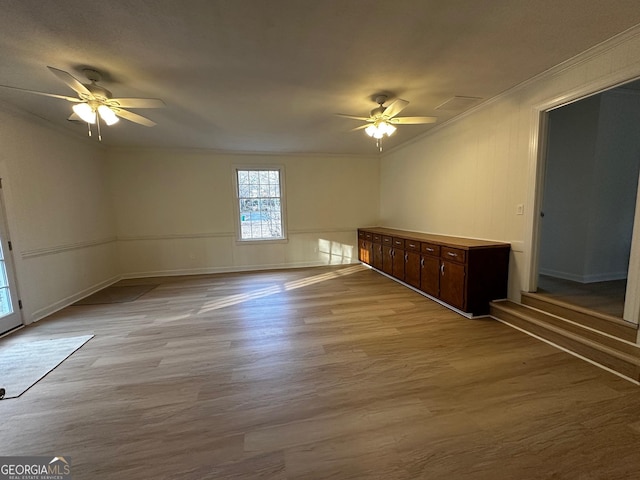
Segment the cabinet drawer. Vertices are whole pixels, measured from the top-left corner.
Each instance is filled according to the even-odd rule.
[[[409,239],[405,240],[405,248],[406,250],[420,252],[420,242],[413,240],[407,240]]]
[[[401,238],[393,237],[393,241],[392,243],[394,248],[404,249],[405,245],[405,240]]]
[[[392,237],[388,236],[382,236],[382,241],[383,245],[385,245],[392,246],[393,242],[393,241]]]
[[[373,238],[373,234],[369,232],[365,232],[365,238],[368,240],[372,240]]]
[[[422,253],[434,256],[440,256],[440,252],[441,248],[440,245],[437,245],[429,243],[422,243],[421,251]]]
[[[462,263],[466,263],[466,251],[464,250],[447,247],[441,247],[441,257],[444,259]]]
[[[365,237],[365,231],[359,230],[358,231],[358,236],[360,239],[364,239]]]
[[[371,240],[375,243],[382,243],[382,236],[378,234],[373,234],[373,240]]]

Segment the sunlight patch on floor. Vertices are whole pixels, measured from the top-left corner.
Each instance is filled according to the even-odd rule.
[[[355,265],[329,272],[308,277],[301,279],[259,289],[252,292],[232,295],[227,296],[205,303],[197,314],[205,314],[211,311],[239,304],[245,302],[270,296],[283,292],[305,287],[336,278],[345,276],[365,270],[367,268],[360,265]]]

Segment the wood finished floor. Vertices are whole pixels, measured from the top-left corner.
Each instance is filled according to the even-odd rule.
[[[565,302],[619,318],[623,318],[626,288],[626,280],[621,280],[590,283],[585,284],[544,275],[539,275],[538,289],[537,293]]]
[[[640,387],[491,319],[468,320],[363,266],[343,266],[283,271],[159,279],[160,285],[134,302],[109,305],[74,306],[6,338],[0,342],[95,333],[94,338],[20,398],[0,401],[0,455],[66,455],[72,458],[74,479],[431,479],[632,479],[640,476]]]

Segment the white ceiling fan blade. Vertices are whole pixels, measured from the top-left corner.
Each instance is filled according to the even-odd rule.
[[[83,121],[80,116],[74,112],[66,119],[69,121],[76,121],[83,122]]]
[[[362,125],[358,127],[356,127],[350,130],[351,131],[356,131],[367,128],[370,125],[366,124],[364,125]]]
[[[112,108],[115,114],[120,117],[135,123],[149,127],[152,127],[156,125],[156,123],[149,119],[142,116],[129,111],[117,108]]]
[[[167,107],[163,100],[159,99],[151,98],[112,98],[107,101],[109,106],[127,108],[162,108]]]
[[[397,117],[390,120],[391,123],[396,124],[423,124],[434,123],[437,121],[437,117],[426,117],[423,116],[419,117]]]
[[[93,97],[92,96],[91,92],[78,80],[70,74],[62,70],[60,70],[50,66],[46,67],[60,80],[68,86],[79,94],[83,94],[89,97]]]
[[[348,115],[344,114],[337,113],[335,115],[346,118],[358,120],[363,121],[374,121],[368,117],[364,117]]]
[[[385,108],[383,115],[389,117],[393,117],[399,113],[405,108],[406,108],[409,103],[408,101],[401,99],[397,99],[394,101]]]
[[[83,100],[73,97],[48,93],[31,90],[10,86],[0,85],[0,87],[10,89],[16,90],[28,93],[44,96],[62,99],[72,102],[82,102]]]

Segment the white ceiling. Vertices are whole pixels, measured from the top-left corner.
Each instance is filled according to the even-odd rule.
[[[102,133],[106,146],[153,146],[249,152],[312,152],[376,154],[375,142],[361,131],[349,132],[359,122],[334,116],[334,112],[365,116],[375,106],[370,97],[384,90],[411,102],[401,115],[438,116],[440,124],[458,113],[434,108],[454,96],[472,96],[487,99],[639,23],[640,9],[636,0],[389,0],[58,0],[2,0],[0,19],[0,84],[67,95],[74,94],[48,71],[47,65],[67,71],[84,81],[82,68],[88,66],[104,72],[103,85],[119,97],[162,97],[168,108],[161,110],[133,110],[159,123],[149,128],[122,121]],[[0,100],[84,136],[86,125],[67,121],[71,104],[60,100],[0,88]],[[405,125],[385,145],[391,148],[427,131],[433,125]]]

